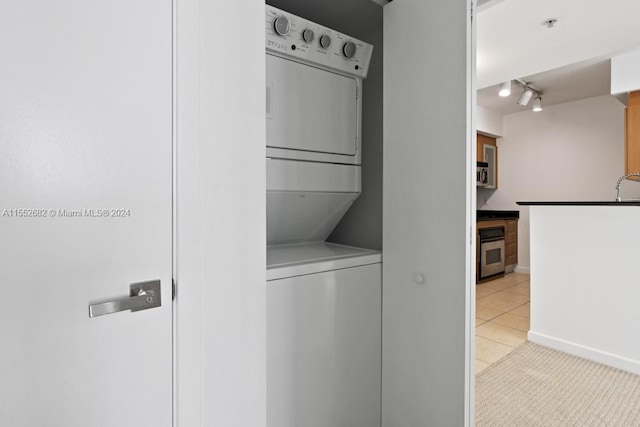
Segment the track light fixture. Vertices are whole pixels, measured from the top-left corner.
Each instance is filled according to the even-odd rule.
[[[542,111],[543,107],[542,106],[542,100],[541,96],[537,96],[534,100],[532,109],[535,113],[536,112]]]
[[[530,101],[533,95],[533,91],[529,88],[525,87],[524,91],[523,91],[518,100],[517,103],[522,106],[527,106]]]
[[[530,102],[532,98],[534,99],[532,107],[534,112],[542,111],[542,98],[543,92],[540,90],[531,86],[531,84],[523,80],[515,79],[504,83],[500,87],[499,95],[502,97],[510,96],[512,83],[513,84],[523,87],[523,91],[518,99],[517,103],[521,106],[527,106]]]
[[[499,92],[499,96],[503,97],[507,97],[510,96],[511,92],[511,81],[507,81],[502,84]]]

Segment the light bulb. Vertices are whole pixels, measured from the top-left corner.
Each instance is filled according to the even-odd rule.
[[[540,96],[539,96],[535,98],[533,102],[532,109],[534,112],[538,112],[543,110],[542,104],[542,100]]]
[[[510,96],[511,92],[511,81],[507,81],[502,84],[499,92],[499,96],[503,97],[507,97]]]

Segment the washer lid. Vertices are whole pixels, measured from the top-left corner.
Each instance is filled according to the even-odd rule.
[[[324,242],[309,242],[305,243],[267,246],[267,281],[309,274],[313,274],[345,268],[349,268],[381,262],[381,253],[377,251]]]

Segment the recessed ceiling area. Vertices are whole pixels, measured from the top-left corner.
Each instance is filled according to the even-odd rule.
[[[489,0],[480,8],[477,17],[477,88],[485,88],[509,80],[529,76],[568,65],[595,59],[604,60],[621,53],[640,49],[640,0],[612,0],[602,1],[566,0]],[[558,21],[553,28],[548,28],[543,22],[553,17]]]
[[[598,61],[592,60],[559,68],[522,78],[525,81],[543,92],[542,98],[544,107],[609,94],[610,90],[610,60]],[[523,90],[522,86],[512,85],[510,97],[499,97],[500,83],[477,91],[477,104],[502,115],[523,111],[531,111],[531,104],[523,107],[516,103]]]
[[[498,96],[499,85],[506,81],[520,79],[530,83],[544,92],[542,98],[544,107],[602,95],[610,94],[610,58],[623,53],[640,50],[640,0],[613,0],[586,3],[582,0],[484,0],[479,4],[477,22],[477,104],[503,115],[523,111],[531,111],[531,104],[523,107],[516,103],[524,88],[513,84],[511,97],[503,98]],[[550,19],[558,20],[550,29],[544,22]]]

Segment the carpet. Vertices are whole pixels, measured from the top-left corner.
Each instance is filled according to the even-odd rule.
[[[640,426],[640,376],[603,365],[528,342],[480,373],[476,377],[476,426],[534,427],[587,427],[596,426],[635,427]]]

